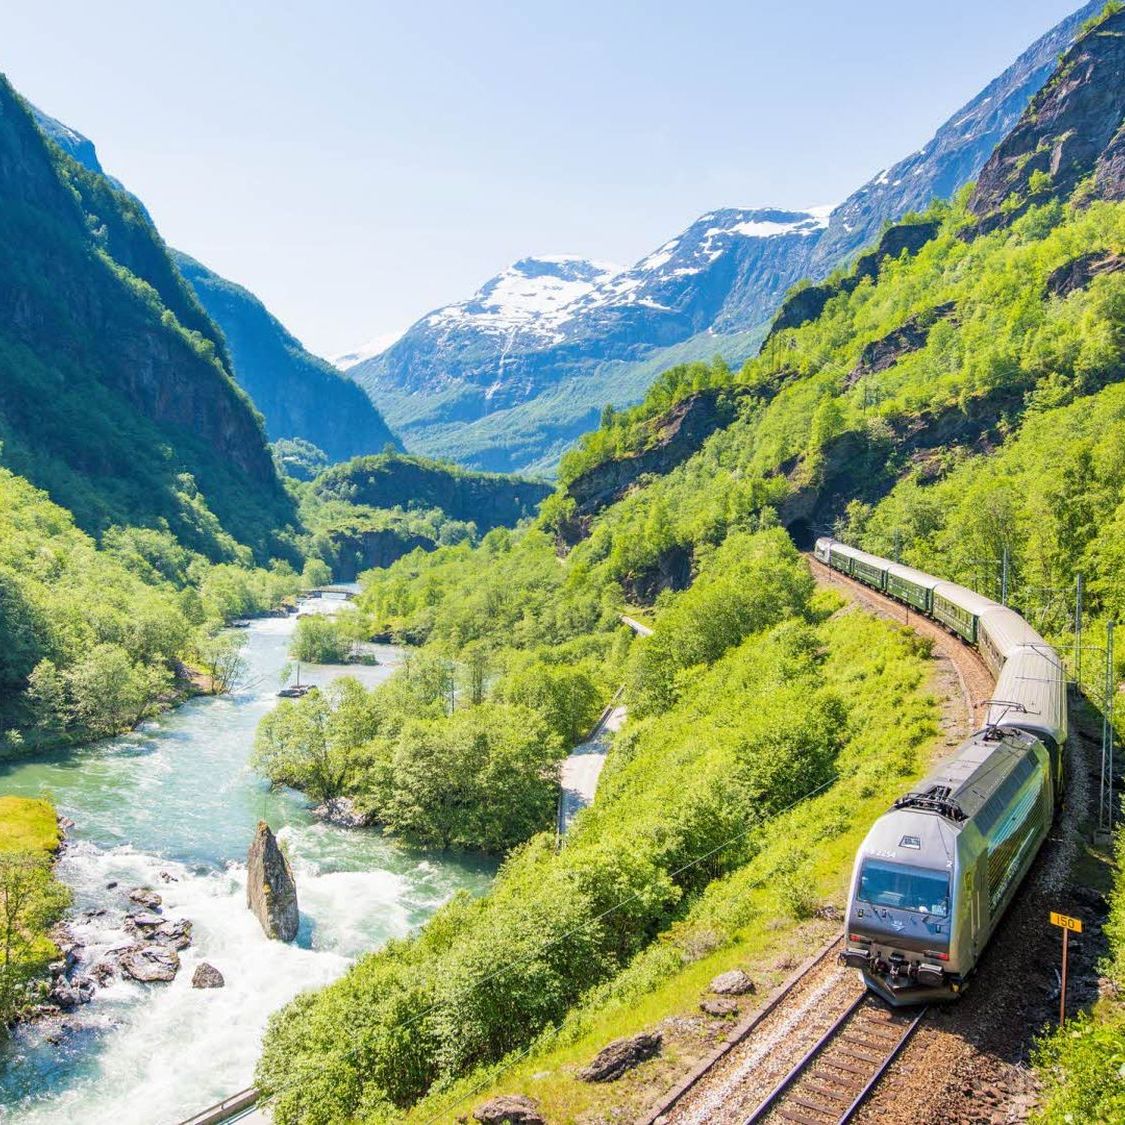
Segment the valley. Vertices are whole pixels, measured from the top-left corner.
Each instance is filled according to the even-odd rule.
[[[856,1120],[1072,1123],[1123,1119],[1125,892],[1114,749],[1125,730],[1125,654],[1115,631],[1125,613],[1125,8],[1098,0],[1064,17],[916,150],[831,208],[717,207],[629,266],[564,253],[519,258],[466,300],[448,301],[342,373],[309,351],[255,294],[166,243],[145,200],[106,172],[93,142],[0,84],[0,794],[0,1122],[169,1125],[252,1086],[258,1119],[281,1125],[703,1121],[758,1119],[841,1120],[837,1102]],[[1075,919],[1070,1003],[1055,978],[1058,910]],[[952,1003],[890,1015],[886,1004],[929,989]],[[825,1034],[829,1044],[783,1092],[778,1084]],[[890,810],[917,825],[878,842]],[[888,881],[866,890],[870,857]]]

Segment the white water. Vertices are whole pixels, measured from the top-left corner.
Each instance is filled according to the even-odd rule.
[[[85,948],[84,968],[131,939],[121,930],[129,888],[147,885],[161,893],[165,917],[193,921],[193,945],[181,953],[182,969],[170,984],[141,984],[117,978],[65,1020],[24,1027],[0,1056],[0,1120],[7,1125],[169,1125],[250,1084],[267,1016],[303,988],[317,987],[340,976],[354,957],[408,932],[462,886],[477,892],[489,883],[490,868],[407,853],[374,831],[342,830],[314,821],[299,793],[272,791],[246,766],[257,721],[273,704],[294,621],[273,619],[254,623],[247,632],[248,685],[228,699],[197,699],[138,732],[68,756],[0,767],[0,793],[46,794],[76,825],[57,872],[73,890],[72,929]],[[295,945],[268,940],[245,905],[245,854],[258,818],[269,821],[289,854],[298,886],[302,925]],[[345,671],[371,683],[386,678],[398,657],[396,649],[379,648],[380,667],[302,668],[302,681],[322,683]],[[227,980],[223,989],[193,990],[190,975],[201,959],[216,965]]]

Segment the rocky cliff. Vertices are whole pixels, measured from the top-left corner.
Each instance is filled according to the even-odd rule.
[[[254,839],[249,848],[247,860],[247,905],[259,920],[267,937],[288,942],[296,938],[299,925],[299,912],[296,885],[289,863],[281,851],[269,826],[263,821],[259,821]]]
[[[80,166],[44,139],[21,98],[0,78],[0,390],[0,439],[5,463],[43,488],[94,531],[112,523],[166,523],[190,545],[217,555],[228,549],[203,511],[209,507],[228,532],[263,553],[271,547],[273,531],[292,519],[292,509],[274,470],[259,417],[229,375],[223,341],[169,260],[165,247],[140,208],[96,173]]]
[[[1118,10],[1093,24],[1066,53],[1050,81],[1037,93],[1010,134],[997,147],[982,171],[968,205],[973,214],[984,217],[1026,201],[1069,197],[1081,180],[1091,179],[1089,196],[1120,199],[1125,192],[1122,124],[1125,117],[1125,11]]]

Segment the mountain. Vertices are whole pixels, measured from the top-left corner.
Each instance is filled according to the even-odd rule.
[[[270,440],[301,438],[323,450],[333,462],[380,451],[387,445],[401,446],[371,401],[330,364],[308,352],[252,293],[212,272],[187,254],[172,250],[172,260],[208,317],[220,330],[230,353],[231,370],[263,415]],[[118,190],[126,192],[122,184],[104,173],[93,142],[72,128],[32,107],[37,126],[72,158],[90,171],[103,175]],[[148,217],[141,201],[130,194],[132,202]]]
[[[0,321],[0,458],[5,465],[47,491],[55,502],[71,510],[82,528],[98,532],[113,524],[167,524],[184,544],[219,558],[233,551],[230,535],[264,555],[276,546],[275,534],[293,520],[293,509],[273,466],[259,415],[230,375],[225,343],[180,275],[142,208],[129,196],[46,140],[22,99],[0,78]]]
[[[572,298],[563,304],[572,283],[559,271],[581,263],[576,258],[524,259],[485,285],[474,298],[429,313],[384,352],[348,368],[412,449],[483,469],[552,471],[562,451],[598,418],[602,405],[637,402],[658,372],[676,363],[721,354],[732,364],[755,353],[767,323],[787,289],[805,277],[820,279],[877,236],[882,227],[938,197],[947,198],[976,175],[1043,83],[1084,20],[1102,9],[1101,0],[1093,0],[1042,37],[975,98],[951,116],[923,148],[873,178],[829,213],[769,209],[712,211],[628,269],[595,279],[595,265],[586,262]],[[528,294],[517,315],[510,315],[506,298],[512,287]],[[555,299],[537,305],[538,282],[550,277]]]
[[[343,461],[355,456],[381,451],[387,444],[400,449],[401,445],[369,398],[354,384],[328,363],[308,352],[250,291],[223,278],[182,252],[173,251],[172,258],[209,316],[221,330],[229,348],[235,377],[263,414],[270,440],[302,438],[323,450],[331,461]]]

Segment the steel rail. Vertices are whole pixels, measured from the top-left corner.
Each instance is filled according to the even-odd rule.
[[[811,1063],[835,1037],[852,1016],[869,998],[865,990],[844,1010],[827,1030],[817,1040],[814,1044],[764,1098],[753,1112],[746,1120],[745,1125],[754,1125],[765,1117],[774,1107],[778,1101],[803,1074]]]
[[[845,1009],[815,1043],[765,1097],[745,1121],[743,1125],[754,1125],[765,1120],[836,1038],[851,1022],[860,1009],[870,1001],[875,1002],[869,992],[864,992]],[[845,1125],[871,1093],[912,1035],[928,1009],[922,1008],[905,1028],[878,1064],[874,1072],[837,1120],[836,1125]]]
[[[922,1007],[914,1017],[890,1052],[841,1118],[838,1125],[843,1125],[852,1117],[876,1086],[885,1072],[898,1056],[928,1011],[928,1007]]]

